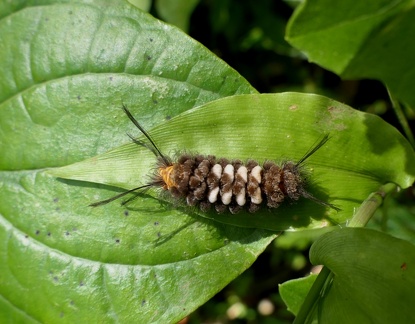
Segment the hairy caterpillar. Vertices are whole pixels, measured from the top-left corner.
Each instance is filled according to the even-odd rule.
[[[89,206],[97,207],[106,204],[133,192],[138,193],[151,187],[160,188],[170,193],[172,197],[184,200],[188,206],[197,206],[203,211],[207,211],[213,207],[219,213],[223,213],[228,209],[233,215],[244,209],[252,213],[256,212],[263,206],[270,208],[277,208],[287,199],[295,201],[302,197],[309,199],[321,205],[339,210],[336,206],[316,198],[305,189],[306,181],[303,169],[303,163],[330,139],[327,134],[315,145],[297,162],[288,161],[278,164],[272,161],[266,161],[261,165],[252,159],[244,163],[239,160],[230,160],[213,156],[182,154],[175,160],[163,154],[146,131],[131,114],[124,104],[123,110],[136,127],[143,133],[149,143],[142,142],[128,135],[136,144],[144,146],[153,152],[157,159],[157,166],[155,172],[148,183],[124,192],[105,200],[93,203]],[[137,196],[133,196],[121,203],[126,204]]]

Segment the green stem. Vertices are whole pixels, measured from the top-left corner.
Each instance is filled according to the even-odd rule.
[[[393,97],[391,93],[388,88],[388,91],[389,95],[392,105],[392,106],[399,121],[408,140],[411,144],[414,149],[415,147],[415,140],[410,127],[409,126],[407,119],[405,115],[399,102]]]
[[[298,314],[293,322],[293,324],[307,323],[311,323],[313,319],[311,316],[314,314],[314,310],[321,295],[324,290],[326,283],[331,281],[332,275],[331,271],[327,268],[323,267],[316,279],[305,299],[302,305]]]
[[[368,222],[371,218],[377,209],[382,203],[386,195],[393,191],[397,190],[397,185],[390,183],[380,187],[378,191],[370,194],[368,198],[363,202],[351,220],[348,225],[348,227],[364,227]]]
[[[313,319],[312,316],[319,300],[330,283],[333,277],[332,272],[327,267],[323,267],[306,297],[301,308],[294,321],[293,324],[311,323]],[[390,183],[380,187],[378,191],[371,193],[367,199],[363,202],[353,217],[347,227],[364,227],[371,218],[377,209],[382,203],[386,195],[397,189],[397,185]]]

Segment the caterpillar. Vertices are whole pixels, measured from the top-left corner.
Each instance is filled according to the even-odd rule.
[[[174,160],[168,156],[164,155],[147,132],[132,115],[123,103],[122,109],[131,121],[147,139],[148,143],[139,140],[128,134],[132,141],[149,149],[157,158],[156,168],[148,183],[132,189],[107,199],[90,204],[90,206],[95,207],[109,203],[130,193],[136,193],[136,195],[122,202],[122,206],[135,198],[140,193],[150,188],[159,188],[168,193],[174,198],[184,201],[189,206],[196,206],[205,212],[214,208],[218,214],[229,210],[233,215],[244,209],[253,214],[263,206],[270,208],[277,208],[286,200],[296,201],[303,197],[323,206],[339,211],[338,207],[315,197],[305,189],[307,183],[303,166],[305,161],[325,144],[330,139],[327,134],[316,144],[308,150],[298,162],[288,161],[278,164],[272,161],[266,161],[261,165],[256,161],[250,160],[245,163],[239,160],[229,160],[225,158],[217,158],[212,155],[200,155],[182,154]]]

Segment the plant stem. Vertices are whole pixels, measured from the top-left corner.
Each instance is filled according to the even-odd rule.
[[[327,267],[323,267],[316,279],[305,299],[302,305],[298,314],[293,322],[293,324],[307,323],[311,323],[313,319],[312,317],[314,313],[314,310],[321,295],[324,290],[324,288],[329,281],[331,281],[332,275],[331,271]]]
[[[414,149],[415,147],[415,140],[410,127],[409,126],[407,119],[405,115],[399,102],[393,97],[391,93],[388,88],[388,91],[389,95],[392,105],[392,106],[399,121],[408,140],[411,144]]]
[[[378,191],[370,194],[368,198],[363,202],[353,217],[347,227],[364,227],[368,222],[371,218],[377,209],[382,203],[385,196],[389,193],[397,189],[397,185],[390,183],[380,187]]]

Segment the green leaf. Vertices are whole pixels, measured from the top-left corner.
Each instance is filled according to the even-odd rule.
[[[128,0],[131,4],[140,9],[147,12],[150,10],[152,2],[152,0]]]
[[[254,215],[244,211],[235,216],[197,211],[199,215],[221,222],[238,226],[277,230],[324,226],[346,222],[364,199],[383,184],[393,182],[405,188],[413,184],[415,172],[415,154],[409,144],[397,130],[376,116],[354,110],[347,106],[322,96],[294,93],[243,95],[224,98],[193,109],[151,129],[150,133],[161,150],[167,154],[181,151],[194,152],[241,160],[255,159],[261,162],[268,160],[282,161],[287,159],[297,161],[325,134],[330,134],[332,139],[308,160],[306,168],[310,174],[309,190],[317,197],[343,209],[339,212],[304,199],[295,204],[286,204],[271,212],[265,208]],[[87,181],[130,189],[146,183],[156,163],[156,158],[147,148],[131,143],[119,147],[100,156],[48,172],[53,175],[67,179]],[[152,200],[144,197],[135,205],[141,210],[153,205]],[[101,191],[90,200],[102,200],[115,194]],[[120,210],[118,203],[103,207],[116,213]],[[131,124],[127,132],[140,133]],[[147,192],[159,199],[158,192]],[[119,118],[127,118],[120,109]],[[132,106],[134,116],[140,116]],[[193,210],[183,209],[191,215]]]
[[[291,44],[305,53],[311,62],[315,62],[325,68],[330,70],[347,79],[366,78],[379,80],[385,83],[395,96],[410,105],[415,106],[415,95],[413,91],[413,82],[415,71],[412,61],[415,56],[415,46],[412,41],[415,37],[415,29],[413,23],[415,16],[415,9],[413,1],[368,0],[357,3],[351,0],[341,1],[334,6],[332,1],[324,0],[304,1],[292,17],[287,28],[286,38]]]
[[[334,275],[333,281],[320,302],[319,322],[326,323],[361,323],[369,321],[379,323],[401,323],[410,322],[413,318],[413,306],[415,302],[415,295],[413,287],[415,287],[415,247],[407,242],[373,230],[358,228],[346,228],[323,235],[312,247],[309,256],[313,264],[323,264],[329,268]]]
[[[167,22],[175,25],[183,30],[183,31],[188,32],[190,17],[194,9],[200,0],[177,0],[173,1],[167,0],[156,0],[155,4],[157,11],[161,18]]]
[[[241,76],[198,43],[188,37],[176,28],[163,24],[129,5],[109,6],[99,6],[78,3],[31,7],[4,18],[0,23],[1,37],[2,77],[0,81],[0,119],[2,130],[0,134],[0,149],[3,154],[0,163],[0,167],[8,170],[30,169],[69,164],[94,155],[107,150],[124,142],[127,120],[116,120],[121,103],[139,106],[140,119],[145,127],[150,127],[191,108],[221,97],[242,93],[256,92]],[[68,143],[76,143],[70,150],[66,149]]]
[[[123,1],[37,1],[1,2],[0,7],[0,72],[0,235],[0,321],[5,318],[18,322],[71,323],[78,321],[87,323],[128,322],[177,322],[206,301],[252,264],[275,235],[263,230],[235,228],[166,208],[153,199],[146,199],[150,211],[136,212],[118,209],[116,214],[106,209],[91,209],[88,204],[108,190],[98,190],[96,185],[71,181],[59,181],[44,172],[45,168],[67,165],[96,155],[126,142],[125,131],[131,126],[120,112],[121,102],[133,107],[144,126],[149,128],[194,107],[218,98],[236,94],[257,92],[243,78],[226,64],[178,29],[160,22]]]
[[[301,307],[306,296],[316,279],[317,275],[312,274],[308,276],[303,278],[301,278],[287,281],[279,285],[279,292],[284,302],[287,305],[287,309],[295,315],[297,314]]]

